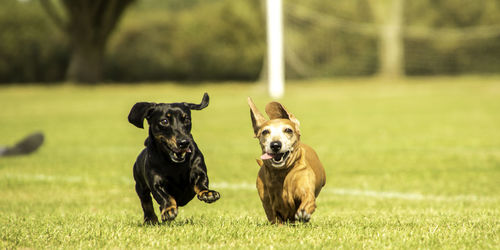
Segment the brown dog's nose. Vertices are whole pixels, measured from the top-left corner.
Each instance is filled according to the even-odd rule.
[[[270,148],[271,148],[273,152],[277,152],[280,151],[281,147],[282,147],[282,143],[279,141],[274,141],[270,143]]]
[[[177,142],[177,145],[179,149],[184,149],[188,147],[189,143],[189,141],[185,139],[183,140],[181,140]]]

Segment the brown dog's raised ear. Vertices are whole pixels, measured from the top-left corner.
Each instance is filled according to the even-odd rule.
[[[266,109],[265,110],[270,119],[287,119],[294,123],[296,132],[300,135],[300,131],[299,129],[300,123],[296,117],[291,113],[287,111],[287,110],[283,105],[278,102],[271,102],[266,105]]]
[[[153,109],[156,105],[156,103],[142,102],[137,102],[132,108],[128,116],[128,121],[132,124],[139,128],[144,128],[143,123],[144,123],[144,119],[148,117]]]
[[[204,93],[204,95],[200,104],[186,103],[185,104],[192,110],[199,110],[203,109],[208,106],[209,102],[209,95],[206,93]]]
[[[248,104],[250,107],[250,112],[251,116],[252,124],[254,131],[256,137],[259,130],[263,123],[264,123],[267,121],[266,119],[260,112],[255,105],[250,97],[248,97]]]

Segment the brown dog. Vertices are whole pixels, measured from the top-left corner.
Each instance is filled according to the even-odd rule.
[[[296,222],[294,221],[308,222],[316,208],[315,201],[326,181],[324,169],[315,151],[310,147],[300,142],[299,122],[294,115],[288,112],[284,106],[277,102],[270,102],[266,107],[266,112],[271,120],[268,120],[259,112],[252,100],[248,98],[251,116],[255,137],[259,139],[263,154],[256,162],[261,166],[257,180],[257,189],[266,214],[269,221],[273,223]]]

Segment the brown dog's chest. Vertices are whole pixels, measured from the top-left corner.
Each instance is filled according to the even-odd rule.
[[[276,215],[283,218],[284,220],[292,218],[296,212],[297,209],[296,204],[300,204],[300,201],[295,201],[294,198],[293,192],[287,184],[289,179],[287,175],[282,176],[272,176],[272,173],[265,185],[269,193],[270,202],[273,209],[278,214]]]

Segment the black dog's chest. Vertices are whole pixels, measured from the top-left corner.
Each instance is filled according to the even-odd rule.
[[[165,189],[169,191],[169,194],[173,196],[176,201],[178,206],[183,206],[193,199],[195,195],[192,184],[190,180],[190,172],[188,166],[161,166],[159,167],[153,167],[158,176],[163,180],[158,184],[165,187]]]
[[[189,178],[189,167],[187,166],[172,166],[164,165],[162,166],[152,166],[152,169],[159,175],[163,178],[167,179],[170,182],[181,183],[185,185],[184,181],[188,180]]]

